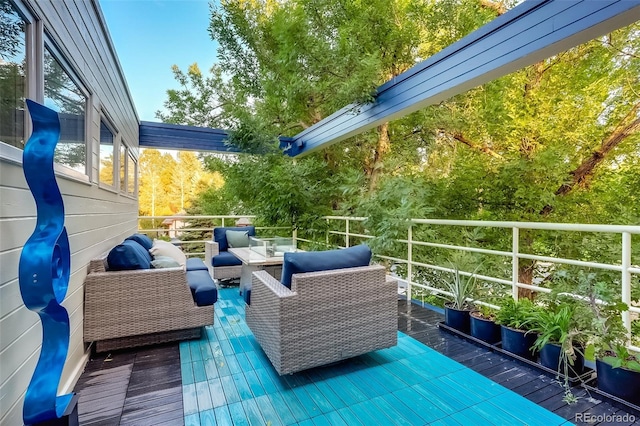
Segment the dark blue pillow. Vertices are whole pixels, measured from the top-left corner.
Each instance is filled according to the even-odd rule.
[[[125,240],[132,240],[138,243],[147,250],[150,250],[153,245],[153,242],[147,235],[143,234],[136,233],[126,238]]]
[[[226,234],[226,230],[241,231],[247,231],[249,236],[255,236],[255,226],[248,226],[244,227],[218,227],[213,229],[213,240],[218,243],[220,252],[227,251],[229,246],[227,241]]]
[[[150,269],[152,258],[148,251],[145,248],[135,241],[131,240],[125,240],[123,243],[113,248],[109,253],[107,259],[109,270],[123,270],[146,269]]]
[[[312,272],[355,267],[364,266],[369,266],[372,253],[368,246],[363,244],[356,246],[344,249],[314,252],[306,252],[284,253],[284,259],[281,279],[281,283],[287,287],[291,288],[292,275],[297,273]]]

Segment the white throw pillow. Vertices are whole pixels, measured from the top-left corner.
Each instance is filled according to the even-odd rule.
[[[154,257],[159,256],[167,256],[172,258],[178,262],[181,267],[186,268],[186,255],[182,252],[180,248],[168,242],[161,240],[155,239],[152,247],[149,251]]]

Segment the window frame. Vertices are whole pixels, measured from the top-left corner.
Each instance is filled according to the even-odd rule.
[[[37,54],[39,63],[38,68],[38,102],[44,104],[45,92],[45,82],[44,59],[45,51],[48,51],[67,75],[82,93],[85,98],[84,119],[85,166],[84,173],[59,163],[54,163],[54,168],[58,173],[66,175],[85,182],[90,182],[90,172],[92,169],[91,140],[92,106],[92,95],[87,86],[71,66],[44,27],[40,33],[42,36],[42,43],[38,43],[39,47]]]
[[[24,96],[26,100],[31,97],[38,91],[33,89],[37,84],[37,73],[38,67],[36,58],[34,53],[37,49],[36,37],[37,25],[39,21],[34,18],[34,14],[23,3],[9,0],[9,3],[17,14],[24,22],[25,64],[25,85]],[[0,159],[6,160],[16,163],[22,163],[22,157],[23,149],[0,141]],[[30,117],[25,103],[24,108],[23,139],[26,145],[28,138],[32,131],[32,126]]]
[[[137,198],[138,182],[137,176],[138,168],[138,160],[134,153],[134,150],[129,145],[125,143],[126,148],[125,157],[125,186],[124,195],[133,198]],[[129,170],[131,165],[133,165],[133,170]],[[130,177],[132,173],[132,180],[134,181],[130,182]],[[129,191],[130,184],[132,187],[132,191]]]
[[[120,134],[105,109],[101,107],[98,131],[97,174],[97,183],[100,188],[108,190],[112,192],[119,192],[119,167],[115,167],[119,164],[119,148]],[[113,138],[112,147],[112,184],[102,182],[100,178],[100,173],[102,169],[101,152],[102,143],[100,137],[101,127],[103,123],[107,129],[111,132]]]

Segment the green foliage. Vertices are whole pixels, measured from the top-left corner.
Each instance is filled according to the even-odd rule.
[[[167,120],[191,125],[193,116],[203,124],[221,123],[233,130],[230,141],[252,153],[269,153],[264,156],[240,156],[237,162],[210,165],[226,177],[223,190],[207,191],[195,205],[206,211],[254,213],[265,223],[307,227],[322,236],[322,225],[314,220],[325,213],[367,216],[361,229],[377,236],[370,243],[376,253],[391,256],[406,252],[406,244],[394,241],[407,238],[410,218],[427,218],[640,224],[640,136],[637,126],[620,131],[638,119],[640,76],[640,24],[634,24],[389,123],[389,145],[379,151],[379,129],[374,129],[298,160],[277,157],[277,135],[294,135],[348,104],[360,105],[372,100],[372,89],[423,59],[434,54],[495,17],[495,11],[475,0],[443,0],[438,2],[318,0],[287,0],[279,2],[224,2],[212,6],[210,33],[219,44],[219,66],[206,79],[195,66],[185,72],[173,69],[182,89],[169,93]],[[524,252],[603,262],[617,262],[620,242],[608,236],[539,231],[521,233],[520,250]],[[440,231],[414,226],[414,238],[457,244],[475,243],[482,248],[509,249],[511,236],[497,231],[477,232],[452,228]],[[543,286],[552,286],[556,270],[541,272],[534,262],[521,261],[521,282],[541,278]],[[511,274],[509,262],[482,259],[482,269],[502,278]],[[414,247],[413,259],[427,263],[443,254],[433,247]],[[481,281],[477,286],[493,302],[503,291]],[[438,281],[439,274],[417,269],[415,280]],[[618,278],[601,282],[603,287],[615,289]],[[328,236],[329,245],[340,244],[340,236]],[[633,280],[633,295],[640,294],[640,282]],[[633,252],[640,253],[640,240],[634,237]],[[579,180],[577,170],[589,169]]]
[[[640,372],[640,357],[636,354],[631,352],[623,345],[618,344],[604,355],[601,359],[615,368],[625,368],[633,371]]]
[[[573,319],[579,329],[584,331],[587,344],[592,346],[596,357],[617,367],[622,366],[632,369],[636,368],[637,360],[634,355],[628,353],[626,346],[628,342],[627,332],[622,321],[621,312],[628,310],[628,306],[620,300],[619,290],[611,288],[604,275],[581,270],[574,274],[559,273],[555,281],[554,292],[560,298],[567,298],[564,294],[568,289],[572,292],[586,297],[581,306],[588,309],[581,311],[576,310]]]
[[[520,299],[516,301],[512,298],[507,298],[501,303],[500,308],[496,315],[496,323],[512,328],[526,331],[533,327],[532,318],[536,308],[532,301],[528,299]]]
[[[172,70],[175,79],[180,85],[182,89],[167,89],[167,100],[163,103],[167,112],[157,111],[155,117],[167,123],[182,124],[202,127],[223,128],[228,128],[230,123],[224,107],[226,103],[232,101],[224,96],[225,90],[222,68],[217,65],[212,66],[208,77],[204,76],[195,62],[188,69],[186,73],[179,69],[178,65],[173,65]]]
[[[451,307],[460,310],[471,307],[468,299],[473,299],[475,295],[477,284],[477,279],[476,274],[480,265],[475,266],[475,269],[468,275],[461,273],[468,269],[474,266],[474,258],[466,253],[462,252],[454,254],[448,261],[449,265],[453,272],[451,277],[442,281],[446,290],[452,294],[451,299]]]
[[[546,306],[541,309],[537,309],[533,312],[530,320],[531,324],[528,328],[533,332],[538,333],[538,337],[534,345],[537,350],[539,350],[548,343],[563,345],[568,341],[571,345],[575,342],[579,342],[574,329],[575,325],[573,319],[575,314],[576,308],[574,304],[561,304],[557,305]]]
[[[335,191],[334,178],[328,173],[322,162],[315,157],[307,157],[293,162],[279,154],[260,156],[242,156],[229,169],[226,183],[248,212],[257,215],[259,221],[275,226],[311,227],[318,218],[331,212],[331,204]]]

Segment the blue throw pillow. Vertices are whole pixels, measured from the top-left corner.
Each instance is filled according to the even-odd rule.
[[[125,240],[132,240],[138,243],[147,250],[150,250],[153,245],[153,240],[147,236],[148,235],[136,233],[126,238]]]
[[[131,240],[125,240],[123,243],[113,248],[109,253],[107,259],[109,270],[123,270],[146,269],[150,269],[152,259],[150,254],[145,248],[135,241]]]
[[[285,253],[281,278],[281,283],[291,289],[292,275],[297,273],[312,272],[355,267],[364,266],[368,266],[372,255],[370,248],[363,244],[356,246],[344,249],[314,252],[307,252]]]

